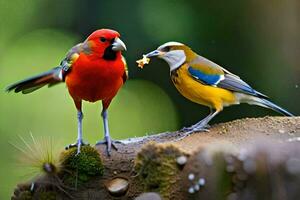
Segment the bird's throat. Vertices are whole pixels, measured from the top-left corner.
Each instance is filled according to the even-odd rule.
[[[111,60],[115,60],[117,57],[117,52],[113,50],[112,49],[112,45],[110,45],[110,46],[106,48],[103,55],[103,59],[113,61]]]

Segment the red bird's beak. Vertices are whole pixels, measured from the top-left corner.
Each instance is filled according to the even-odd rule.
[[[123,41],[119,38],[118,37],[116,38],[115,39],[112,45],[112,50],[115,51],[125,51],[127,50],[126,46]]]

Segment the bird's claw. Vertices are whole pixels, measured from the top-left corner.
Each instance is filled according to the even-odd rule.
[[[195,132],[209,132],[209,129],[208,129],[210,126],[208,124],[203,126],[204,125],[196,125],[198,124],[194,125],[190,127],[185,127],[180,130],[180,131],[185,133],[185,134],[189,135]]]
[[[70,148],[78,147],[78,145],[79,143],[81,147],[82,146],[91,145],[89,143],[85,142],[82,140],[79,142],[78,141],[72,144],[67,145],[65,148],[65,150],[72,149]]]
[[[111,154],[111,150],[112,148],[116,150],[117,151],[118,151],[118,147],[117,149],[116,144],[122,144],[122,142],[120,141],[115,140],[111,140],[111,138],[109,137],[104,137],[104,140],[99,141],[95,144],[98,145],[100,145],[105,144],[106,146],[107,155],[110,156]]]

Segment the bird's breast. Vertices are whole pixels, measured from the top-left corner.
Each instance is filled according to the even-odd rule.
[[[93,102],[100,100],[106,99],[110,99],[114,97],[119,89],[123,84],[124,65],[123,62],[119,62],[105,61],[101,62],[93,60],[94,61],[84,61],[84,60],[75,63],[72,67],[71,71],[66,78],[66,82],[69,92],[73,98]]]
[[[220,88],[214,86],[206,85],[196,80],[189,74],[187,69],[188,67],[186,64],[171,72],[171,79],[173,83],[177,89],[183,96],[192,101],[199,104],[218,109],[222,109],[224,105],[234,104],[236,100],[234,94],[230,91]]]

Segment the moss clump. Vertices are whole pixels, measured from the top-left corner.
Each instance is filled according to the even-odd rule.
[[[56,193],[52,191],[42,191],[44,192],[40,192],[38,196],[38,199],[41,200],[56,200]]]
[[[176,190],[175,186],[177,181],[179,177],[178,175],[180,170],[179,166],[177,165],[176,158],[185,154],[173,145],[158,144],[154,143],[150,143],[145,145],[142,149],[137,155],[135,162],[135,169],[141,182],[144,186],[145,191],[151,191],[158,192],[162,195],[164,199],[170,199],[171,197],[170,191],[172,191],[171,188]]]
[[[32,200],[33,198],[32,193],[29,191],[23,191],[21,192],[16,196],[11,199],[15,200]]]
[[[102,161],[99,154],[96,149],[90,146],[84,146],[82,147],[81,148],[81,153],[77,155],[77,148],[72,148],[67,150],[62,153],[61,157],[62,163],[62,168],[63,166],[62,172],[64,173],[62,176],[65,183],[71,186],[75,186],[76,187],[81,184],[87,182],[91,178],[95,176],[99,176],[103,175],[104,165],[103,167]]]

